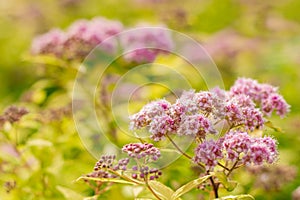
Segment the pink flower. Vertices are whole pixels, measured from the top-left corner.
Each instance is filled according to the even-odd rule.
[[[120,22],[106,19],[104,18],[98,17],[89,21],[87,20],[79,20],[73,23],[69,28],[67,34],[69,38],[72,38],[80,40],[94,47],[103,41],[107,38],[116,34],[122,31],[123,30],[123,26]]]
[[[247,109],[243,109],[244,126],[246,130],[254,131],[256,129],[261,129],[264,125],[265,120],[263,119],[263,115],[260,111],[259,109],[251,108],[245,108]]]
[[[228,92],[224,90],[217,86],[217,87],[212,88],[210,91],[211,92],[216,95],[219,99],[225,101],[227,98],[228,100]]]
[[[131,130],[135,129],[139,129],[145,127],[150,124],[154,117],[164,115],[168,112],[168,110],[171,105],[168,101],[164,100],[159,100],[151,102],[150,103],[146,105],[137,113],[129,117],[130,119],[130,128]]]
[[[236,161],[239,157],[240,153],[246,153],[248,152],[251,145],[251,139],[249,135],[245,132],[237,132],[231,131],[224,136],[223,146],[226,151],[227,157],[228,159],[232,161]]]
[[[225,117],[228,121],[229,122],[235,126],[241,126],[248,130],[252,131],[257,128],[262,128],[264,124],[263,114],[259,111],[261,110],[255,108],[254,105],[255,105],[252,100],[248,97],[244,95],[237,95],[228,100],[225,105]]]
[[[205,141],[196,148],[195,151],[194,162],[197,163],[199,162],[206,165],[207,170],[212,170],[217,165],[220,160],[224,158],[233,163],[237,161],[239,165],[240,164],[250,165],[251,164],[260,165],[266,162],[270,164],[275,162],[277,158],[278,154],[277,149],[277,141],[269,137],[262,137],[258,138],[252,137],[246,132],[238,131],[230,131],[223,137],[216,141],[211,140]]]
[[[233,98],[237,95],[241,95],[241,94],[249,96],[252,100],[259,104],[259,105],[266,116],[271,116],[272,112],[275,110],[277,111],[276,114],[282,117],[286,115],[289,111],[290,106],[287,103],[282,96],[278,94],[278,88],[272,86],[268,84],[261,84],[259,83],[255,80],[244,78],[239,78],[231,88],[230,90],[230,94]]]
[[[64,44],[64,48],[66,49],[66,57],[69,59],[74,59],[78,58],[82,59],[87,56],[90,51],[98,45],[101,44],[102,50],[110,54],[114,53],[116,51],[117,45],[116,41],[111,39],[107,41],[106,39],[122,31],[123,30],[123,26],[120,22],[106,19],[104,18],[98,17],[89,21],[87,20],[79,20],[73,23],[69,28],[67,32],[67,38]]]
[[[223,140],[222,145],[225,151],[226,157],[233,162],[238,161],[241,163],[248,165],[252,164],[252,163],[256,165],[260,165],[266,162],[270,164],[276,161],[278,155],[277,148],[277,141],[269,137],[257,137],[259,138],[251,137],[247,132],[235,131],[231,131],[225,135]]]
[[[183,109],[185,113],[191,114],[195,114],[199,112],[199,108],[197,102],[195,100],[195,94],[196,94],[194,90],[190,90],[188,91],[184,91],[180,97],[180,98],[176,100],[176,104],[181,106]]]
[[[165,138],[165,135],[168,133],[172,133],[176,131],[175,129],[174,131],[174,121],[171,117],[167,115],[162,115],[164,116],[158,116],[154,117],[149,125],[149,131],[151,134],[150,138],[154,140],[155,141],[159,141]]]
[[[117,45],[117,41],[112,39],[106,40],[107,38],[116,34],[123,30],[123,26],[120,22],[106,19],[104,18],[98,17],[89,21],[87,20],[79,20],[72,23],[66,32],[64,32],[58,29],[51,30],[51,31],[43,35],[39,36],[33,40],[31,51],[33,55],[44,54],[52,54],[60,58],[72,60],[81,60],[85,58],[90,52],[94,48],[101,43],[101,47],[104,52],[111,54],[115,52]]]
[[[206,134],[209,133],[216,133],[216,131],[213,127],[211,123],[207,118],[200,114],[195,114],[197,115],[186,115],[183,117],[177,132],[179,136],[180,135],[193,135],[200,138],[205,138]]]
[[[161,154],[158,148],[154,147],[154,145],[152,144],[144,143],[131,143],[124,146],[123,145],[122,151],[128,154],[129,157],[140,159],[145,159],[146,162],[156,161],[161,155]]]
[[[169,32],[163,28],[159,29],[158,27],[154,29],[150,27],[140,27],[134,31],[130,31],[130,35],[126,35],[126,37],[122,37],[121,40],[122,47],[123,47],[125,52],[128,52],[124,56],[125,59],[130,62],[142,63],[153,62],[160,53],[165,53],[169,51],[173,48],[173,44]]]
[[[281,95],[277,94],[272,94],[267,98],[262,101],[262,111],[263,111],[265,115],[270,116],[274,110],[276,110],[276,114],[280,116],[280,117],[284,117],[290,110],[290,107]]]
[[[218,96],[211,92],[202,91],[200,92],[196,92],[193,90],[189,90],[191,91],[184,91],[180,98],[177,101],[177,103],[183,106],[186,113],[191,114],[203,113],[204,114],[216,114],[217,111],[218,113],[221,105]]]
[[[31,52],[33,55],[44,54],[44,55],[48,54],[52,54],[58,56],[60,56],[61,55],[63,50],[62,47],[62,46],[66,39],[66,36],[64,32],[58,29],[53,29],[46,33],[35,38],[34,39],[31,46]]]
[[[195,155],[193,159],[193,160],[195,163],[199,163],[199,162],[204,164],[207,170],[211,170],[217,165],[218,161],[218,159],[222,159],[223,157],[221,146],[220,147],[219,143],[212,140],[208,140],[210,141],[205,141],[201,144],[195,149]]]

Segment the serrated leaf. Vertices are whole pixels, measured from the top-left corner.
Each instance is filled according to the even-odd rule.
[[[215,199],[216,200],[254,200],[256,199],[252,196],[248,194],[242,194],[240,195],[232,195],[228,196]]]
[[[172,200],[176,200],[181,196],[193,189],[197,187],[197,186],[205,181],[213,175],[206,175],[206,176],[199,178],[189,182],[181,187],[175,191],[171,198]]]
[[[217,177],[220,182],[225,188],[228,192],[229,190],[229,192],[234,190],[237,185],[237,182],[235,181],[228,180],[228,178],[224,172],[220,171],[218,172],[214,172],[213,174]]]
[[[60,191],[66,199],[79,200],[83,199],[84,197],[80,194],[68,188],[61,186],[57,185],[59,186],[56,186],[56,189]]]
[[[136,185],[136,183],[131,182],[124,180],[109,178],[101,178],[87,177],[81,176],[83,177],[79,177],[76,181],[76,182],[83,179],[88,180],[98,181],[103,182],[109,182],[118,183],[127,184]]]
[[[283,133],[282,129],[281,128],[274,125],[271,121],[267,121],[266,123],[265,121],[265,125],[274,130],[277,132]]]
[[[151,188],[157,195],[158,196],[162,199],[165,200],[169,200],[171,199],[173,194],[174,194],[174,191],[172,189],[165,185],[157,181],[149,181],[148,183]]]

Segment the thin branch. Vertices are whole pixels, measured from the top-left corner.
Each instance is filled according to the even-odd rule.
[[[186,157],[191,160],[193,158],[187,154],[180,149],[177,145],[171,138],[167,133],[166,136],[174,146],[180,153]]]
[[[237,169],[245,165],[246,164],[242,164],[235,166],[234,170],[235,169]]]
[[[123,175],[113,170],[109,169],[108,170],[109,172],[114,174],[120,177],[121,178],[122,178],[127,181],[132,182],[136,184],[141,184],[143,183],[132,179],[131,179],[125,175]]]
[[[232,172],[235,168],[239,161],[240,160],[237,160],[229,171],[228,170],[227,177],[232,173]]]
[[[211,185],[212,185],[215,197],[216,198],[218,198],[218,185],[214,182],[213,177],[208,178],[210,179]],[[207,174],[209,174],[209,171],[207,171]]]
[[[161,198],[156,194],[148,183],[148,179],[146,178],[149,176],[145,176],[144,179],[145,183],[147,187],[154,196],[159,200],[161,200]]]
[[[219,162],[218,161],[218,165],[225,169],[225,170],[230,171],[230,169],[225,166]]]

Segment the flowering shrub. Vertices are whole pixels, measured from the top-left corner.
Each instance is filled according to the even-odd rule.
[[[9,1],[1,5],[0,92],[0,186],[0,199],[121,199],[125,200],[174,199],[214,199],[217,193],[220,199],[251,199],[250,194],[257,199],[300,199],[300,159],[299,155],[300,99],[297,91],[300,87],[299,68],[300,27],[296,0],[286,1],[188,1],[154,0],[105,1],[56,0],[52,1]],[[250,76],[280,86],[280,91],[275,87],[245,78],[240,79],[230,88],[237,76]],[[199,91],[217,84],[221,87],[224,81],[227,91],[217,88],[206,91]],[[290,109],[284,99],[294,107],[287,120],[281,120]],[[77,182],[73,181],[83,174],[87,174]],[[150,23],[158,24],[161,28],[151,27]],[[283,134],[277,123],[289,134]],[[97,17],[100,12],[103,17]]]
[[[103,179],[89,179],[90,175],[83,177],[86,181],[91,180],[110,183],[124,181],[129,184],[145,185],[157,199],[177,199],[194,188],[200,188],[209,180],[215,198],[219,198],[219,189],[224,188],[231,192],[238,184],[230,179],[231,175],[235,170],[244,166],[258,166],[275,163],[278,158],[277,140],[270,136],[263,136],[262,131],[265,125],[273,128],[267,119],[274,112],[282,118],[289,112],[290,107],[279,93],[277,88],[267,84],[261,84],[254,80],[240,77],[228,91],[215,88],[210,91],[185,91],[173,104],[164,99],[153,101],[146,105],[138,112],[130,116],[130,127],[132,131],[145,128],[149,131],[151,140],[157,142],[168,139],[178,151],[193,165],[200,167],[201,171],[198,175],[199,177],[174,191],[160,182],[154,180],[159,178],[162,173],[157,169],[150,169],[149,164],[154,163],[162,156],[159,149],[148,143],[133,143],[125,145],[122,149],[135,163],[130,171],[128,167],[129,159],[118,161],[126,164],[113,166],[111,160],[105,161],[105,155],[96,163],[96,171],[92,177],[97,177]],[[171,137],[177,136],[182,140],[186,137],[192,137],[192,156],[189,150],[184,152]],[[253,198],[249,195],[240,195],[236,198]],[[99,174],[98,168],[105,170]],[[223,129],[219,127],[223,124]]]

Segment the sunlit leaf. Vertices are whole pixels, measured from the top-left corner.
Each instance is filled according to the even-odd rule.
[[[137,186],[132,189],[132,190],[134,197],[137,197],[144,189],[145,188],[141,186]]]
[[[175,191],[174,194],[173,194],[171,199],[174,200],[178,199],[181,196],[193,189],[197,187],[197,186],[205,181],[213,175],[206,175],[206,176],[199,178],[189,182]]]
[[[31,140],[27,142],[27,146],[34,146],[45,147],[49,147],[53,146],[52,142],[48,141],[49,140],[39,139],[33,139],[35,140]]]
[[[283,133],[282,129],[281,128],[274,125],[271,121],[267,121],[266,123],[265,121],[265,125],[274,130],[277,132]]]
[[[66,199],[79,200],[83,199],[84,197],[78,193],[68,188],[61,186],[56,186],[57,190],[59,190],[63,195]]]
[[[174,193],[174,191],[172,189],[165,185],[157,181],[149,181],[149,185],[152,189],[160,198],[164,200],[168,200],[172,198],[172,196]]]
[[[234,190],[237,185],[237,182],[235,181],[228,180],[228,178],[224,172],[220,171],[218,172],[214,172],[213,174],[219,179],[220,183],[224,186],[227,191],[231,191]]]
[[[47,55],[40,55],[36,56],[24,55],[23,58],[23,60],[28,62],[41,64],[45,64],[59,66],[64,67],[62,66],[67,66],[66,62],[62,60],[57,58],[58,57]]]
[[[97,200],[99,196],[100,195],[94,195],[96,196],[86,197],[82,200]]]
[[[87,177],[81,176],[83,177],[79,177],[76,181],[76,182],[83,179],[86,180],[90,180],[104,182],[111,182],[116,183],[129,184],[136,185],[136,183],[131,182],[124,180],[109,178],[99,178]]]
[[[240,195],[232,195],[228,196],[215,199],[216,200],[252,200],[256,199],[252,196],[248,194],[242,194]]]

